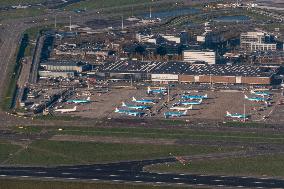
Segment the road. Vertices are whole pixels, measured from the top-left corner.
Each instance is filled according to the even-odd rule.
[[[155,184],[178,185],[193,185],[200,186],[204,185],[214,187],[218,187],[222,188],[226,187],[243,188],[284,188],[284,180],[267,178],[236,177],[230,176],[216,176],[192,174],[182,174],[152,173],[143,171],[144,166],[161,163],[176,162],[176,158],[167,158],[165,159],[161,159],[137,161],[122,162],[105,164],[86,165],[76,166],[65,166],[49,168],[43,167],[0,167],[0,177],[4,178],[5,177],[30,178],[52,179],[69,180],[102,181],[109,181],[123,183],[144,183]]]

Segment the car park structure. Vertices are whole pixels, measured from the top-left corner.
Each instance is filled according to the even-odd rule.
[[[268,85],[272,84],[275,75],[278,71],[278,68],[270,68],[257,66],[243,65],[217,65],[195,64],[190,64],[183,62],[150,62],[128,61],[119,61],[117,62],[112,62],[104,64],[99,70],[97,74],[106,78],[126,79],[145,80],[150,80],[154,82],[168,82],[191,83],[212,83],[235,84],[264,85]]]

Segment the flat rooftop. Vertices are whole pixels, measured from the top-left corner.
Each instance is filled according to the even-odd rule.
[[[183,62],[150,62],[128,61],[118,61],[116,62],[110,62],[103,65],[99,68],[99,72],[122,73],[149,73],[166,74],[189,75],[209,75],[230,76],[265,77],[269,77],[276,73],[278,69],[276,68],[269,68],[257,66],[243,65],[211,65],[195,64],[191,64]]]
[[[42,65],[40,66],[45,66],[49,65],[50,66],[82,66],[86,64],[85,62],[77,61],[61,60],[63,61],[57,60],[50,60],[48,61],[43,62],[39,63]]]

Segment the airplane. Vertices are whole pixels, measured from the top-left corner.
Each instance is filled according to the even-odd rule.
[[[91,101],[89,96],[86,100],[81,99],[77,99],[67,100],[67,103],[73,103],[77,104],[90,103]]]
[[[165,112],[164,115],[165,118],[174,117],[179,117],[183,116],[187,114],[187,110],[186,110],[182,112],[179,111],[175,112]]]
[[[139,112],[131,110],[127,110],[121,109],[116,108],[115,111],[116,113],[125,114],[131,116],[139,116],[140,117],[146,113],[142,112]]]
[[[192,104],[191,106],[187,107],[175,106],[174,106],[169,109],[173,110],[182,111],[188,110],[192,110],[193,108]]]
[[[226,113],[226,117],[236,118],[241,119],[248,119],[249,116],[248,115],[236,113],[232,114],[231,113],[227,111]]]
[[[251,94],[254,94],[258,96],[269,96],[272,94],[266,91],[255,91],[251,90],[251,92],[250,90]]]
[[[180,101],[175,104],[176,105],[200,105],[202,103],[202,99],[198,100],[200,101]]]
[[[129,109],[144,110],[148,110],[152,108],[151,106],[138,105],[128,104],[124,103],[126,102],[122,102],[122,106],[125,107],[129,108]]]
[[[249,100],[250,101],[260,102],[264,102],[270,100],[268,98],[258,97],[249,97],[245,95],[245,99]]]
[[[164,87],[160,87],[156,89],[152,89],[149,87],[148,86],[147,93],[148,94],[166,94],[166,88]]]
[[[155,104],[155,101],[153,100],[147,99],[143,99],[137,100],[134,96],[132,99],[133,102],[145,104]]]
[[[201,96],[203,95],[182,95],[182,97],[180,98],[187,99],[207,99],[208,97],[208,96],[206,93],[205,95]]]
[[[53,110],[56,112],[64,113],[75,112],[77,110],[77,106],[73,107],[75,108],[67,109],[59,109]]]

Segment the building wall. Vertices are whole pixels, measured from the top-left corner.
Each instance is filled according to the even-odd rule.
[[[65,65],[43,65],[41,66],[45,67],[46,70],[53,71],[72,71],[79,72],[79,73],[83,71],[83,66],[73,66],[69,65],[71,66]]]
[[[267,77],[242,77],[242,83],[247,84],[262,84],[260,85],[265,84],[263,85],[267,84],[271,84],[272,80],[271,78]]]
[[[192,82],[199,83],[217,83],[240,84],[252,84],[267,85],[271,84],[272,80],[271,78],[267,77],[250,77],[232,76],[212,76],[206,75],[195,76],[191,75],[179,75],[179,82],[190,83],[194,83]]]
[[[61,72],[45,71],[39,71],[39,76],[42,77],[50,77],[55,78],[59,77],[68,78],[74,77],[74,72]]]
[[[175,82],[179,81],[179,76],[175,74],[151,74],[151,80],[154,81],[177,81]]]
[[[236,77],[234,76],[213,76],[211,80],[212,83],[236,83]]]
[[[263,51],[275,51],[276,49],[276,44],[272,43],[265,43],[265,33],[259,32],[248,32],[246,33],[242,33],[240,37],[240,47],[243,49],[250,51],[260,50]]]
[[[194,76],[190,75],[179,75],[179,82],[183,82],[190,83],[195,82],[195,80]]]

